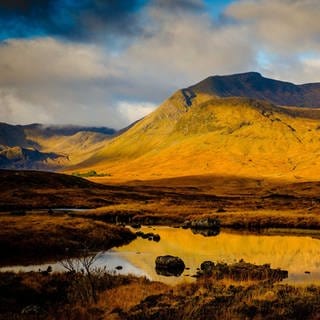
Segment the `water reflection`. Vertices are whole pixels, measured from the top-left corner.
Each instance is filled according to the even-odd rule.
[[[211,237],[205,237],[200,234],[194,234],[190,229],[179,229],[164,227],[158,227],[153,231],[161,236],[161,241],[157,243],[149,241],[139,238],[125,246],[115,249],[121,256],[140,269],[145,271],[152,279],[174,284],[183,281],[192,281],[191,276],[195,274],[201,263],[206,260],[233,263],[242,259],[248,262],[256,264],[270,264],[272,268],[279,268],[289,271],[289,276],[286,282],[295,283],[309,283],[320,282],[320,240],[308,236],[288,235],[264,235],[227,232],[222,230],[218,235]],[[168,254],[182,258],[187,268],[179,278],[169,278],[159,275],[155,271],[155,260],[157,256]],[[148,232],[149,228],[144,227],[141,231]],[[138,251],[142,253],[139,255],[131,254]],[[305,273],[308,270],[309,274]]]
[[[195,234],[199,234],[205,237],[209,237],[216,236],[220,233],[220,229],[199,229],[191,228],[192,233]]]
[[[212,237],[205,237],[200,234],[194,234],[190,229],[180,229],[164,227],[154,227],[152,232],[159,235],[161,240],[157,242],[139,237],[128,245],[102,253],[95,262],[95,266],[106,267],[109,271],[122,274],[129,274],[144,275],[151,279],[173,284],[185,281],[195,281],[191,276],[195,274],[201,263],[206,260],[232,263],[241,259],[254,264],[271,264],[271,268],[280,268],[289,271],[289,278],[284,281],[296,284],[303,283],[320,283],[320,240],[307,236],[287,235],[261,235],[234,233],[222,231],[217,235]],[[181,257],[187,267],[180,277],[167,277],[156,273],[155,266],[156,257],[162,255],[171,255]],[[37,266],[23,267],[10,267],[16,271],[21,270],[26,271],[31,270],[46,269],[48,265],[52,265],[54,272],[63,269],[60,263]],[[151,228],[144,227],[140,230],[145,233],[150,232]],[[122,270],[116,270],[116,266],[122,266]],[[6,270],[11,268],[1,268]]]

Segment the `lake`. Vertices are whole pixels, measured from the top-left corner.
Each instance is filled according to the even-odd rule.
[[[159,242],[138,238],[127,245],[104,252],[98,254],[95,262],[95,266],[106,269],[115,273],[126,274],[130,273],[171,284],[180,283],[186,281],[194,281],[191,275],[195,274],[201,263],[206,260],[231,263],[243,259],[247,262],[258,264],[270,263],[272,268],[280,268],[289,271],[289,277],[284,282],[295,284],[307,284],[320,282],[320,240],[307,235],[264,235],[232,232],[223,230],[216,236],[206,237],[200,234],[194,234],[191,230],[187,229],[164,227],[143,227],[139,230],[146,232],[152,232],[160,235],[161,239]],[[157,256],[167,254],[178,256],[183,259],[187,268],[180,277],[167,277],[159,275],[155,272],[155,260]],[[40,265],[21,266],[1,267],[0,271],[6,271],[10,270],[17,271],[45,270],[50,264],[56,272],[64,270],[63,266],[58,262]],[[116,270],[116,266],[122,266],[122,270]]]

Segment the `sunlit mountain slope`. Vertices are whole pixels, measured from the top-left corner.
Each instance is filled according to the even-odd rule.
[[[273,80],[262,80],[268,84],[252,89],[257,78],[261,80],[260,75],[250,73],[234,76],[231,80],[223,79],[223,87],[219,81],[219,91],[212,87],[212,77],[190,88],[177,91],[156,110],[119,136],[113,139],[78,167],[82,170],[94,169],[99,172],[111,174],[110,180],[153,179],[189,175],[205,175],[209,174],[257,177],[268,177],[288,179],[320,179],[320,109],[306,108],[309,104],[314,107],[319,106],[318,95],[318,84],[298,86]],[[305,107],[281,107],[270,102],[272,96],[280,105],[291,105],[290,101],[297,102],[299,92],[304,86],[304,97],[299,103]],[[231,95],[245,95],[247,91],[248,97],[227,97]],[[266,100],[259,100],[255,98],[263,98]]]

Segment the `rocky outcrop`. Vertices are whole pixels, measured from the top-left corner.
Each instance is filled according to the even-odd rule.
[[[190,222],[190,226],[191,228],[200,229],[211,229],[220,228],[220,222],[219,220],[215,218],[205,217],[206,218],[201,218],[194,220]]]
[[[288,277],[288,271],[279,269],[272,269],[269,264],[259,265],[248,263],[242,260],[233,264],[221,263],[215,263],[211,261],[205,261],[201,264],[200,269],[196,276],[198,277],[205,276],[209,276],[217,280],[226,279],[231,279],[234,281],[246,281],[250,280],[257,281],[267,281],[271,283],[278,282]]]
[[[203,217],[198,219],[192,220],[188,220],[183,223],[182,228],[186,229],[190,228],[194,234],[200,234],[204,236],[215,236],[219,234],[220,230],[220,220],[219,220],[215,218],[207,217]]]

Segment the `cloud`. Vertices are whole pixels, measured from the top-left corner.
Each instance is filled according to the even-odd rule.
[[[146,0],[122,0],[120,1],[108,0],[22,0],[0,0],[0,23],[1,25],[0,38],[5,39],[12,37],[17,37],[28,38],[34,36],[60,36],[69,39],[74,39],[91,40],[100,37],[107,40],[109,35],[113,38],[117,35],[132,35],[140,31],[139,8],[145,4]]]
[[[319,56],[320,52],[320,24],[319,20],[320,4],[318,0],[244,0],[235,2],[226,9],[225,15],[232,20],[234,24],[247,30],[247,35],[258,49],[257,56],[262,53],[264,59],[263,63],[259,65],[260,70],[269,76],[274,76],[280,79],[284,79],[299,83],[319,81],[319,66],[314,64],[310,56]],[[314,68],[309,68],[312,63]]]
[[[119,101],[118,106],[119,112],[123,115],[124,119],[129,120],[131,124],[132,123],[138,119],[140,119],[152,112],[156,107],[156,105],[151,103],[129,103],[125,101]]]
[[[245,0],[236,2],[227,8],[226,15],[235,19],[240,25],[244,25],[248,27],[248,31],[258,40],[260,45],[264,46],[268,50],[272,50],[280,54],[286,54],[290,56],[293,53],[299,53],[307,51],[320,49],[320,25],[319,21],[320,3],[318,0]]]
[[[99,47],[87,44],[68,43],[50,38],[39,38],[31,40],[11,40],[0,45],[0,98],[1,120],[13,123],[19,123],[42,122],[47,123],[104,124],[117,127],[122,127],[124,121],[121,115],[113,106],[113,98],[108,88],[108,83],[115,85],[118,71],[113,69],[111,65],[107,65],[108,55]]]
[[[110,77],[115,72],[110,68],[106,68],[103,63],[107,58],[100,48],[93,45],[70,43],[56,40],[52,38],[39,38],[30,40],[9,40],[0,44],[0,68],[1,72],[0,79],[0,85],[11,84],[39,84],[57,82],[68,82],[80,81]]]
[[[165,88],[169,92],[195,82],[213,74],[248,70],[256,67],[255,49],[246,33],[246,28],[230,25],[221,26],[214,24],[210,16],[205,13],[196,14],[188,10],[180,10],[179,16],[173,11],[153,5],[148,8],[148,13],[154,23],[151,27],[156,31],[152,37],[141,37],[126,50],[121,56],[121,64],[126,64],[127,73],[143,80],[146,86],[151,83],[157,84],[158,89]],[[156,94],[157,90],[152,93]]]

